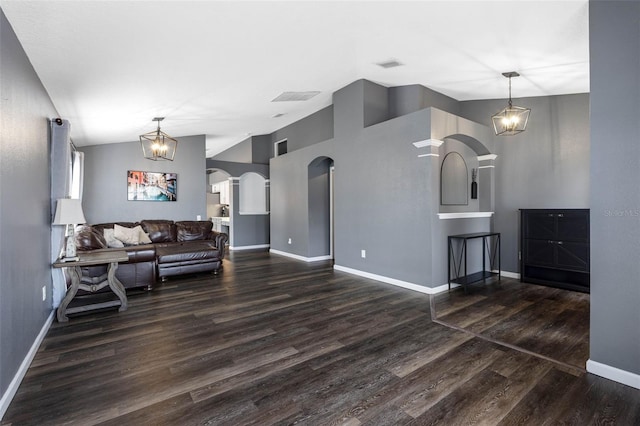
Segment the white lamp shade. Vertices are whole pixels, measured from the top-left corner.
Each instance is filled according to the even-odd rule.
[[[81,224],[86,223],[81,204],[80,199],[58,199],[53,224],[58,225]]]

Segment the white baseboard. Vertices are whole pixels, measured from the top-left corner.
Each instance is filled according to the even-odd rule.
[[[0,400],[0,421],[3,418],[27,371],[53,321],[55,310],[54,308],[44,323],[41,330],[35,340],[5,392]]]
[[[586,368],[588,372],[623,384],[640,390],[640,375],[623,370],[607,365],[589,359],[586,364]]]
[[[229,246],[229,249],[235,251],[248,250],[269,248],[271,244],[263,244],[259,245],[239,246]]]
[[[306,257],[274,249],[270,249],[270,253],[280,255],[307,262],[323,261],[333,259],[330,255],[319,256],[315,257]]]
[[[371,273],[350,268],[338,265],[334,265],[334,269],[340,271],[367,278],[379,281],[426,294],[436,294],[448,290],[448,283],[437,287],[427,287],[412,283],[392,278]],[[456,284],[452,284],[452,288],[460,286]]]
[[[506,278],[520,279],[520,273],[511,272],[507,271],[500,271],[501,276],[508,277]]]

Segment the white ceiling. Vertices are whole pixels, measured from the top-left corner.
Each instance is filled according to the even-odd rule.
[[[137,135],[154,129],[153,117],[166,116],[161,129],[173,136],[207,134],[207,156],[211,156],[245,139],[250,134],[268,134],[330,104],[333,92],[361,77],[388,86],[421,84],[459,100],[507,98],[508,82],[500,73],[515,70],[523,76],[513,80],[513,98],[589,92],[588,0],[560,1],[340,1],[257,2],[237,1],[34,1],[0,0],[0,4],[61,116],[71,122],[71,137],[77,146],[138,140]],[[270,102],[284,91],[318,91],[322,92],[307,102]],[[375,64],[396,59],[403,66],[386,69]]]

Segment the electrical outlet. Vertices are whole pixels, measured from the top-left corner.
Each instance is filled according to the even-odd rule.
[[[288,244],[292,244],[292,239],[290,238],[288,238]]]
[[[362,249],[364,250],[361,250],[361,256],[362,258],[366,258],[366,250]]]
[[[46,301],[46,286],[43,286],[42,289],[42,301]]]
[[[202,220],[201,215],[197,215],[196,218],[197,221],[201,221]]]

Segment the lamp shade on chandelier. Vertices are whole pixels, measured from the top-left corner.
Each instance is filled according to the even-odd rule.
[[[515,106],[513,106],[511,96],[511,78],[520,76],[516,71],[502,73],[504,77],[509,78],[509,95],[508,106],[499,112],[492,116],[493,127],[496,135],[503,136],[511,136],[525,131],[531,110],[532,109]]]
[[[139,137],[142,147],[144,157],[151,160],[156,161],[166,160],[173,161],[177,147],[177,140],[160,130],[160,123],[165,117],[155,117],[152,121],[157,121],[158,125],[156,130],[140,135]]]

